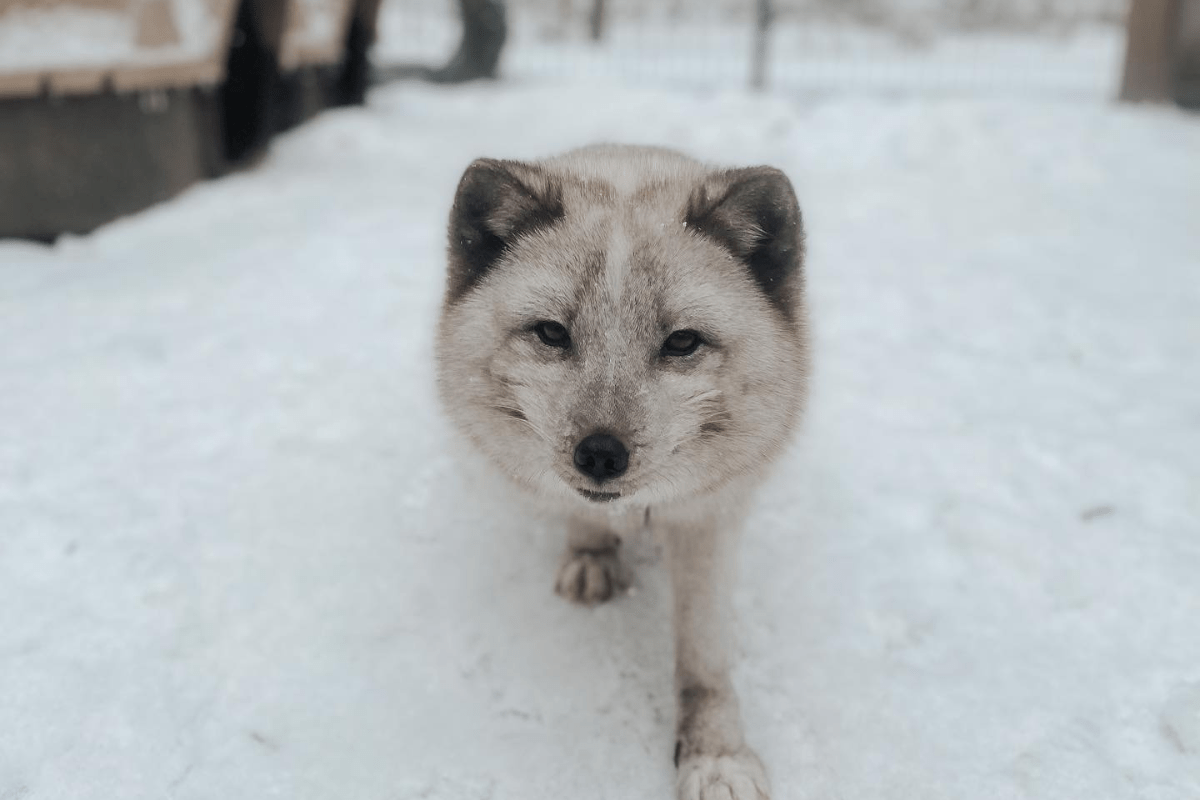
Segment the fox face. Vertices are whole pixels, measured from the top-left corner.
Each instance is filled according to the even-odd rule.
[[[684,501],[764,468],[784,445],[802,404],[807,356],[803,299],[801,215],[790,183],[781,172],[766,167],[721,171],[663,149],[607,147],[582,150],[542,162],[476,160],[461,179],[450,219],[447,289],[437,340],[440,395],[453,421],[500,469],[531,492],[560,502],[615,507]]]

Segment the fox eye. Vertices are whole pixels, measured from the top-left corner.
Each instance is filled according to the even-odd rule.
[[[690,355],[703,343],[699,334],[691,330],[680,330],[672,333],[668,336],[662,347],[662,354],[666,356],[679,357]]]
[[[545,345],[558,348],[566,348],[570,346],[571,341],[569,333],[562,324],[552,321],[542,321],[533,326],[533,330]]]

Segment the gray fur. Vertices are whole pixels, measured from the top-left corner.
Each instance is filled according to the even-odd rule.
[[[466,171],[451,216],[448,284],[437,341],[439,387],[443,403],[456,426],[507,476],[567,523],[571,541],[556,589],[572,601],[605,601],[626,582],[616,557],[621,533],[648,523],[665,538],[675,597],[679,799],[716,797],[751,800],[768,797],[762,766],[745,744],[729,673],[730,638],[729,586],[734,546],[752,491],[787,443],[803,405],[808,359],[803,293],[803,236],[798,205],[786,176],[770,168],[716,169],[666,149],[598,145],[537,162],[477,161]],[[578,441],[598,431],[616,436],[629,448],[629,470],[603,486],[603,493],[620,497],[599,503],[598,485],[573,467],[572,454]],[[663,341],[680,329],[698,331],[705,343],[687,357],[664,356]],[[547,346],[533,330],[542,321],[560,322],[570,332],[570,348]]]

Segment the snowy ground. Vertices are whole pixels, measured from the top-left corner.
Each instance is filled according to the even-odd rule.
[[[458,173],[474,155],[534,156],[602,138],[670,143],[721,162],[778,164],[793,175],[807,213],[817,361],[812,407],[801,439],[764,495],[743,544],[739,683],[749,737],[767,762],[780,799],[987,800],[991,798],[1195,800],[1200,794],[1200,120],[1169,111],[1112,107],[1100,97],[1072,101],[848,98],[824,101],[531,81],[451,90],[396,85],[376,91],[368,108],[333,112],[281,140],[261,169],[196,188],[172,203],[53,248],[0,243],[0,799],[214,798],[511,800],[669,798],[673,719],[667,594],[653,542],[633,542],[638,591],[596,611],[568,607],[550,592],[562,536],[524,513],[483,473],[457,467],[431,392],[430,338],[441,285],[442,223]]]

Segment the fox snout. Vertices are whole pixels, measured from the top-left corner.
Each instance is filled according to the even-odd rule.
[[[575,448],[573,459],[576,470],[600,483],[616,478],[624,474],[628,466],[629,451],[621,440],[611,434],[597,433],[585,437]]]

